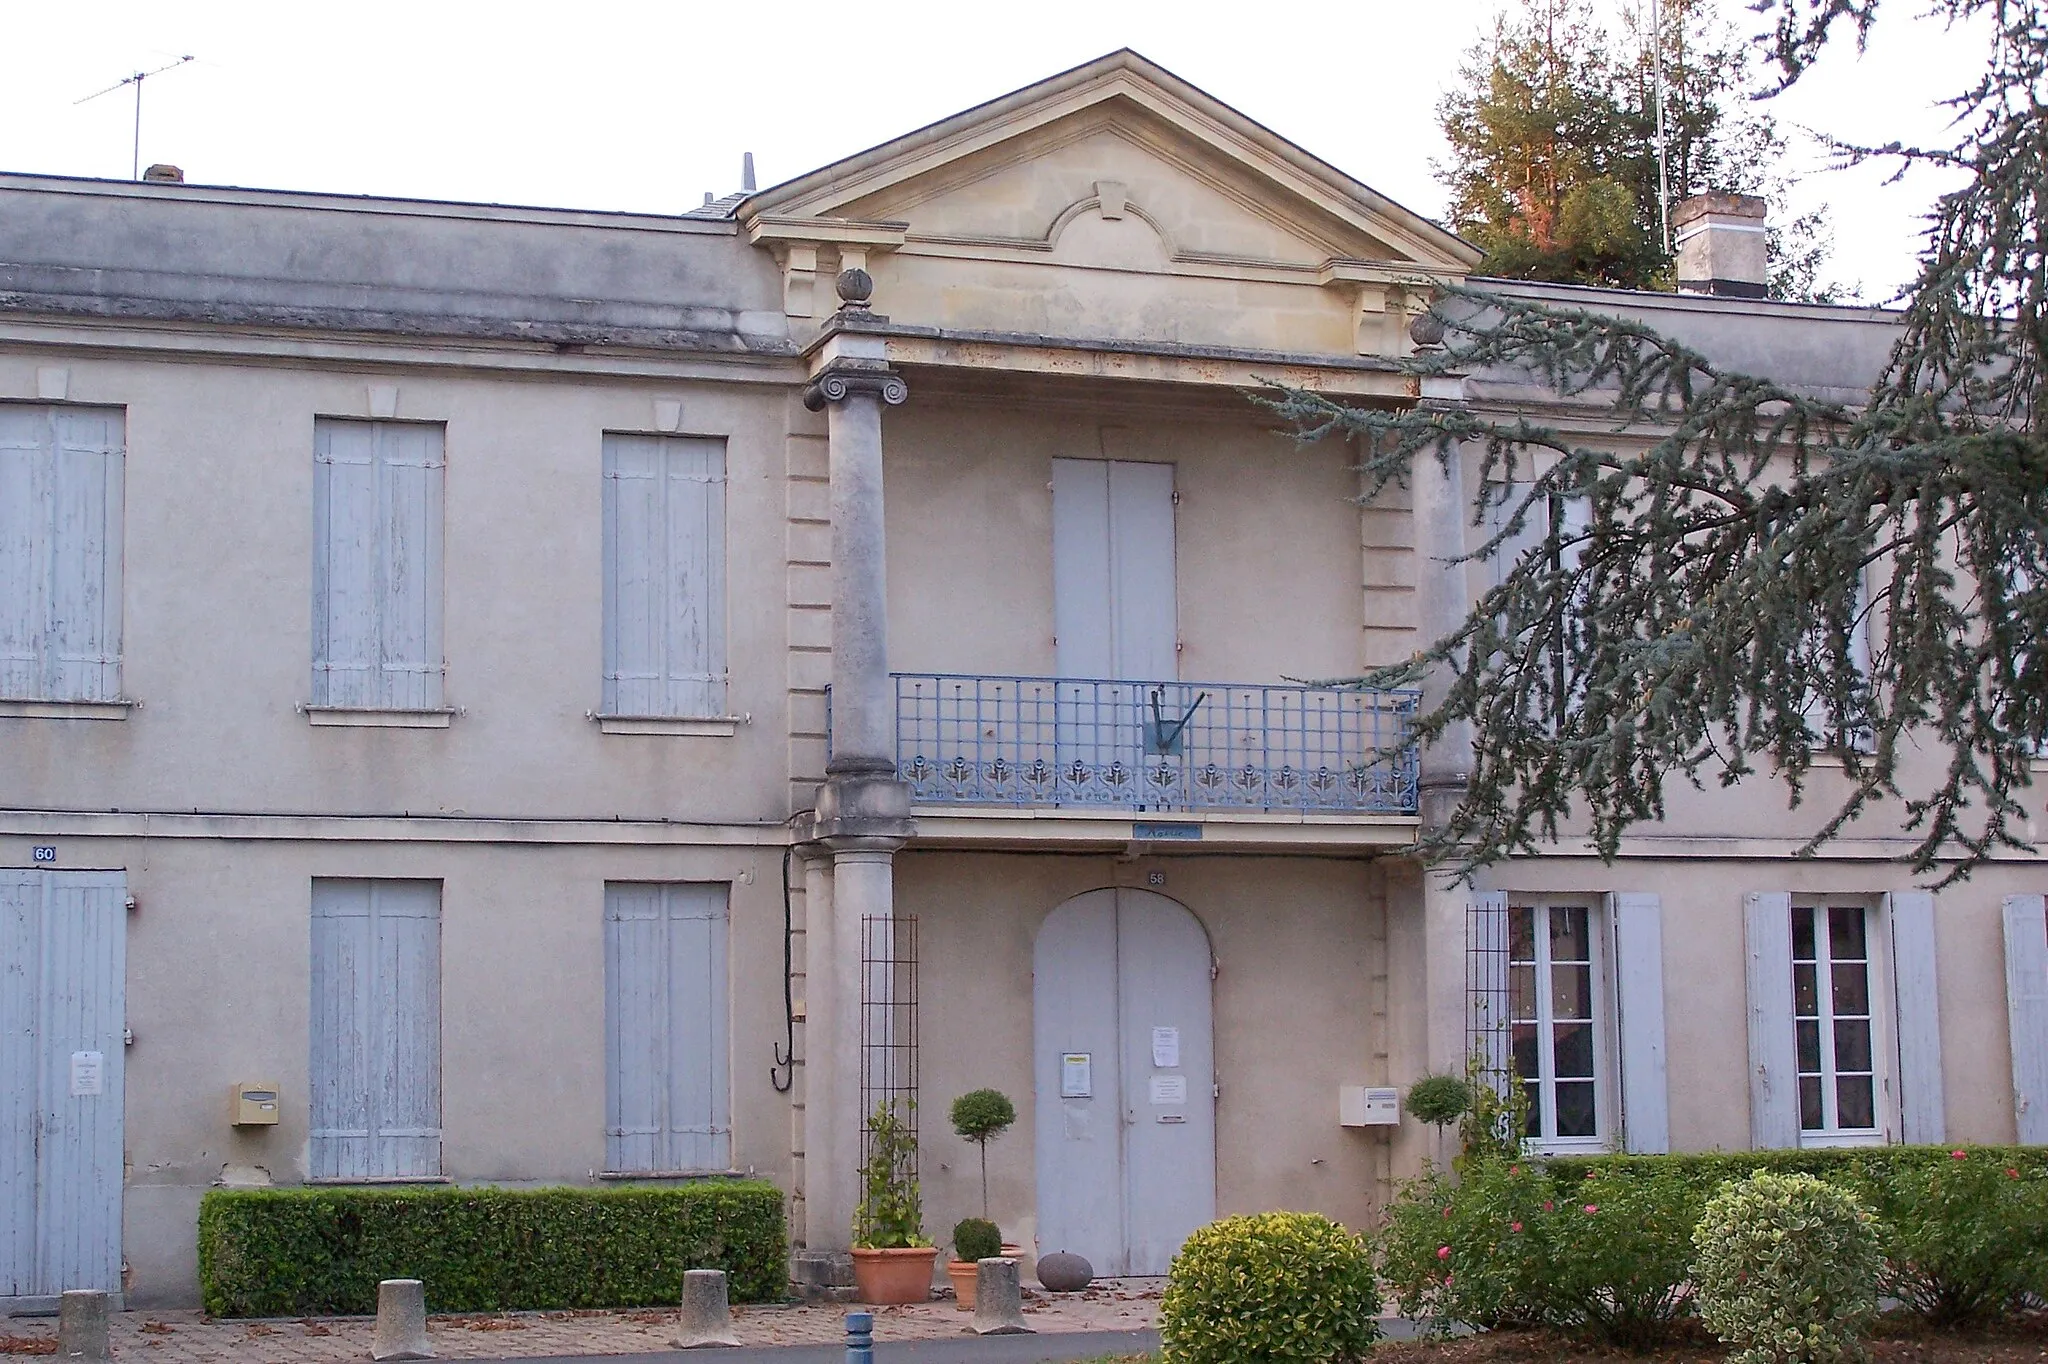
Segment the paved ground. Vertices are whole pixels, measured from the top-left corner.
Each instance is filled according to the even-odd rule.
[[[131,1312],[116,1315],[111,1333],[115,1356],[140,1364],[351,1364],[368,1358],[373,1325],[370,1318],[310,1318],[301,1320],[213,1321],[196,1312]],[[572,1358],[655,1354],[668,1349],[676,1329],[675,1311],[649,1310],[610,1312],[553,1312],[430,1318],[432,1348],[443,1359]],[[1155,1327],[1161,1280],[1108,1281],[1079,1295],[1048,1295],[1026,1290],[1025,1317],[1041,1336],[973,1340],[972,1360],[1019,1364],[1153,1348],[1157,1337],[1128,1335]],[[795,1354],[718,1351],[711,1356],[739,1364],[751,1356],[792,1364],[843,1360],[843,1307],[740,1307],[734,1311],[736,1333],[746,1347],[826,1346],[825,1350]],[[920,1350],[878,1348],[879,1359],[897,1364],[942,1364],[959,1356],[936,1342],[962,1343],[970,1317],[949,1300],[911,1306],[874,1308],[877,1346],[900,1342],[935,1342]],[[54,1318],[0,1319],[0,1352],[53,1352],[56,1324]],[[705,1358],[696,1352],[677,1360]]]

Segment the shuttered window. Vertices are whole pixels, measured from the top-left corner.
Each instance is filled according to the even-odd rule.
[[[318,1180],[433,1178],[441,1173],[440,1028],[440,885],[439,881],[320,879],[313,881],[310,1086],[311,1094],[310,1174]]]
[[[414,710],[437,709],[443,705],[442,586],[444,431],[440,424],[324,419],[316,420],[313,639],[313,704],[337,708]]]
[[[604,438],[604,714],[620,716],[720,717],[726,715],[725,446],[721,439],[608,434]]]
[[[124,416],[120,410],[47,405],[0,404],[0,699],[109,702],[120,699]]]
[[[2020,1143],[2048,1146],[2048,902],[2040,895],[2007,896],[2003,906],[2006,975],[2016,1126]]]
[[[634,1174],[727,1170],[731,1157],[727,1037],[727,889],[726,885],[607,883],[605,894],[607,1089],[606,1159],[609,1170]]]
[[[1539,1150],[1600,1144],[1604,1126],[1599,1064],[1604,1054],[1595,915],[1587,903],[1511,902],[1509,909],[1509,1010],[1515,1072],[1523,1084],[1527,1107],[1525,1135]]]

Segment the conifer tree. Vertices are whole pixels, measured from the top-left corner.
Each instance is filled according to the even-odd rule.
[[[1783,780],[1798,801],[1821,758],[1841,764],[1812,850],[1863,817],[1912,834],[1911,866],[1947,884],[1998,851],[2030,850],[2033,764],[2048,748],[2048,447],[2041,428],[2048,308],[2048,15],[2028,0],[1936,0],[1937,10],[1989,33],[1986,76],[1948,101],[1955,137],[1947,146],[1847,149],[1846,155],[1960,168],[1968,180],[1935,201],[1917,280],[1904,300],[1895,349],[1867,396],[1844,404],[1730,368],[1631,320],[1545,306],[1471,288],[1449,288],[1433,311],[1446,334],[1409,366],[1422,377],[1514,370],[1606,411],[1606,425],[1650,434],[1621,450],[1530,418],[1426,401],[1409,410],[1358,409],[1302,392],[1275,400],[1304,437],[1351,436],[1375,493],[1456,445],[1480,465],[1488,492],[1473,510],[1475,556],[1490,557],[1528,526],[1544,532],[1451,634],[1365,681],[1388,686],[1443,668],[1448,688],[1418,721],[1423,743],[1468,725],[1476,741],[1468,794],[1426,850],[1469,871],[1579,830],[1608,858],[1629,828],[1664,817],[1667,785]],[[1762,0],[1775,25],[1766,40],[1788,85],[1848,30],[1859,44],[1883,0]],[[1548,515],[1566,497],[1586,500],[1583,518]]]
[[[1457,86],[1438,105],[1451,156],[1436,169],[1451,194],[1451,223],[1489,254],[1480,272],[1503,277],[1636,288],[1672,288],[1672,257],[1666,250],[1659,193],[1665,186],[1657,155],[1659,82],[1665,93],[1665,150],[1671,203],[1707,190],[1762,194],[1774,202],[1773,294],[1787,299],[1827,296],[1816,280],[1825,253],[1823,216],[1817,212],[1785,220],[1783,164],[1788,144],[1773,119],[1750,105],[1754,52],[1705,0],[1663,0],[1661,32],[1633,7],[1622,9],[1617,26],[1603,23],[1588,0],[1519,0],[1520,9],[1499,15],[1492,35],[1466,55]]]

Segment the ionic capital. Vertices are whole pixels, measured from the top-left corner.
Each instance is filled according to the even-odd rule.
[[[901,405],[908,399],[907,385],[900,374],[882,363],[836,360],[809,381],[802,393],[805,408],[816,412],[831,404],[839,403],[857,394],[871,394],[887,405]]]

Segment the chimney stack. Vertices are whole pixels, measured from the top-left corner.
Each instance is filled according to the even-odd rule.
[[[751,151],[743,153],[742,181],[741,188],[743,192],[752,193],[757,190],[756,176],[753,153]]]
[[[1767,268],[1766,201],[1758,196],[1707,192],[1681,201],[1672,212],[1677,252],[1677,281],[1680,292],[1732,297],[1759,298],[1767,297],[1768,273]]]
[[[150,165],[143,173],[143,180],[147,182],[184,183],[184,174],[181,168],[175,165],[163,163]]]

